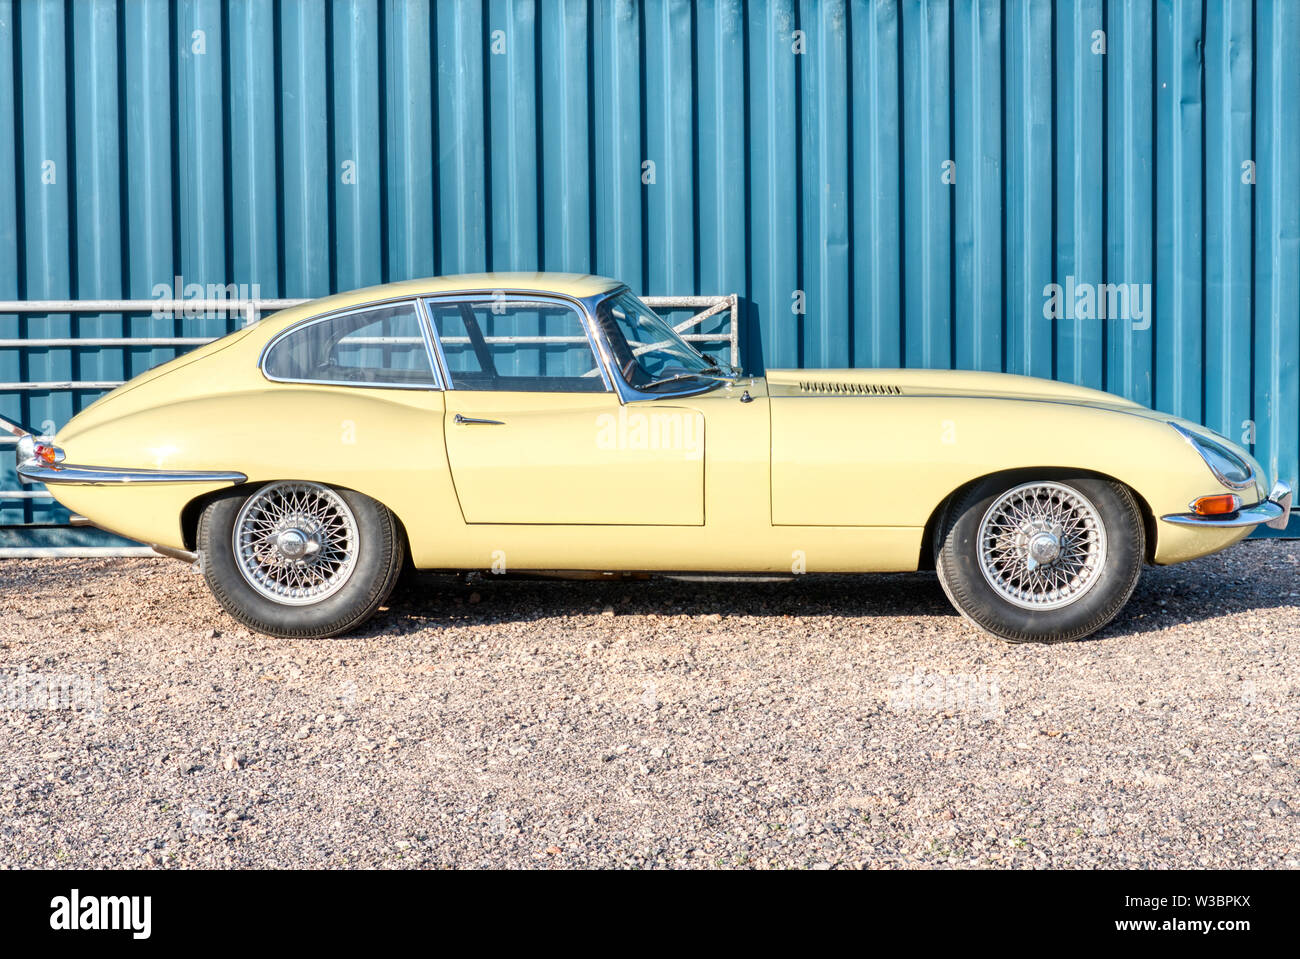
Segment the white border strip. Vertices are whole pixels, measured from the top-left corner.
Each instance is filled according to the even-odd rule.
[[[0,547],[0,559],[72,558],[162,557],[149,547]]]

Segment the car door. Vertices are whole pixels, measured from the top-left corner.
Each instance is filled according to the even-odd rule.
[[[595,355],[580,307],[568,301],[540,295],[497,295],[478,298],[430,298],[426,303],[447,381],[444,435],[454,485],[465,522],[479,524],[703,525],[704,519],[704,419],[697,411],[663,403],[622,406]]]

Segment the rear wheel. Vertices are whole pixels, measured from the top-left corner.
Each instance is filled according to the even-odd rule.
[[[1127,602],[1136,586],[1146,550],[1142,514],[1133,494],[1121,484],[1090,476],[995,477],[979,482],[952,501],[945,510],[936,544],[936,567],[943,588],[956,608],[970,621],[1001,638],[1015,642],[1054,642],[1081,638],[1107,625]]]
[[[200,517],[197,536],[205,578],[217,601],[235,619],[256,631],[282,637],[317,638],[347,633],[369,618],[390,593],[402,568],[403,544],[394,516],[383,505],[362,494],[314,483],[293,481],[268,484],[245,496],[231,495],[208,504]]]

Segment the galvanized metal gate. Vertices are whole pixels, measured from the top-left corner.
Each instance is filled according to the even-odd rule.
[[[796,0],[345,0],[268,3],[251,0],[0,0],[0,299],[185,297],[189,284],[233,283],[242,297],[304,298],[392,279],[487,269],[558,269],[614,275],[647,293],[739,293],[747,366],[917,366],[1009,370],[1100,387],[1206,424],[1250,446],[1273,474],[1300,483],[1300,176],[1300,4],[1289,0]],[[139,339],[141,346],[0,346],[0,382],[115,382],[172,355],[151,338],[218,336],[227,325],[212,318],[58,312],[0,316],[0,342]],[[0,389],[0,415],[60,424],[95,393]],[[1,500],[0,524],[62,522],[40,501]],[[12,465],[0,454],[0,488],[14,488]]]
[[[147,310],[153,314],[235,318],[240,326],[255,322],[263,313],[308,302],[301,299],[243,299],[199,298],[132,301],[124,300],[0,301],[0,312],[28,316],[68,313],[77,315],[115,313],[126,315]],[[689,343],[726,344],[730,363],[740,363],[739,300],[735,294],[723,295],[644,296],[644,303],[670,317],[684,310],[690,313],[685,319],[674,319],[673,326]],[[102,531],[90,529],[40,535],[32,523],[8,540],[0,539],[0,557],[20,558],[29,557],[154,555],[152,549],[129,544]],[[32,337],[0,341],[0,349],[165,349],[179,353],[211,341],[214,337],[178,336],[134,337]],[[0,392],[9,391],[20,394],[19,409],[32,410],[32,395],[65,394],[75,400],[82,396],[95,397],[123,383],[119,380],[21,380],[0,384]],[[40,484],[24,484],[14,475],[13,487],[0,487],[0,504],[18,502],[33,514],[48,512],[67,522],[66,513]],[[564,338],[544,336],[524,337],[503,336],[494,338],[498,342],[564,342]],[[0,429],[0,450],[11,451],[16,440]],[[39,427],[49,439],[60,424],[46,419]],[[18,415],[19,422],[35,424],[29,416]]]

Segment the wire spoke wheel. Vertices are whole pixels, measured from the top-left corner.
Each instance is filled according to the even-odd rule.
[[[359,538],[356,518],[340,494],[324,485],[302,482],[281,482],[263,487],[245,502],[236,519],[233,532],[234,555],[239,572],[254,590],[277,603],[302,606],[317,603],[337,593],[347,582],[357,564]]]
[[[1078,601],[1098,582],[1105,564],[1107,548],[1105,528],[1096,507],[1083,494],[1068,486],[1050,482],[1032,482],[1007,490],[988,507],[980,522],[977,535],[978,562],[984,578],[1002,599],[1025,609],[1044,610],[1060,608]]]

